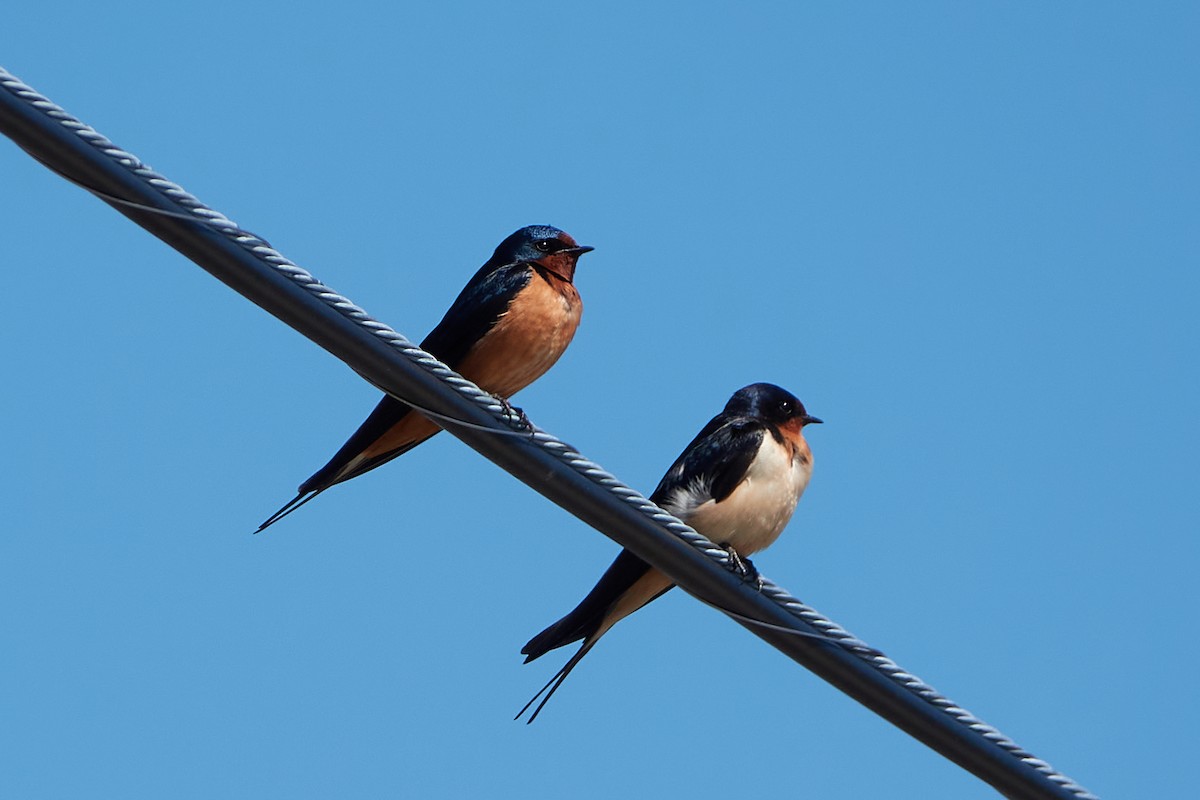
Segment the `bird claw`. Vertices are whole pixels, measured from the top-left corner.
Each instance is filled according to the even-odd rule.
[[[499,395],[493,393],[492,396],[502,407],[502,413],[511,426],[527,430],[532,430],[532,424],[522,409],[511,404],[508,399]]]
[[[741,557],[733,547],[728,545],[724,547],[730,558],[730,569],[738,574],[746,581],[755,583],[758,590],[762,590],[764,583],[763,578],[751,560],[748,558]]]

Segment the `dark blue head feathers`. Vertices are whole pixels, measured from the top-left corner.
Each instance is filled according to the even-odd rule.
[[[765,419],[776,424],[782,424],[795,419],[801,419],[801,425],[820,422],[822,421],[809,415],[801,402],[794,395],[778,386],[768,383],[755,383],[738,390],[728,402],[725,408],[725,414]]]
[[[521,262],[539,262],[551,255],[558,254],[575,257],[592,249],[591,247],[580,247],[569,234],[553,226],[541,225],[526,226],[515,232],[499,244],[490,262],[497,264],[507,264]]]

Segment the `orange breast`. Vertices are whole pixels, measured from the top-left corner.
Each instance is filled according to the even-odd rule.
[[[459,372],[486,390],[507,398],[541,376],[557,361],[569,344],[579,323],[582,305],[574,285],[556,278],[554,287],[536,272],[527,287],[516,297],[496,324],[475,346],[459,366]],[[363,462],[426,439],[439,431],[440,426],[418,413],[409,413],[346,466],[348,471]]]
[[[527,386],[547,371],[560,357],[571,341],[578,326],[583,305],[573,285],[556,279],[556,287],[536,272],[527,287],[511,302],[507,311],[460,364],[459,372],[489,392],[508,397]]]

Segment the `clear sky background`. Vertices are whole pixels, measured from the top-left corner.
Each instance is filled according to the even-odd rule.
[[[791,388],[826,425],[810,430],[816,474],[787,532],[757,563],[766,574],[1102,797],[1184,797],[1194,789],[1200,362],[1200,13],[1192,3],[695,4],[668,9],[617,1],[574,12],[557,3],[304,4],[247,2],[13,6],[0,33],[3,66],[413,339],[423,337],[502,237],[526,223],[553,223],[598,249],[580,262],[584,323],[563,361],[517,400],[531,418],[645,492],[735,388],[764,379]],[[250,532],[335,450],[376,402],[377,393],[341,364],[109,209],[0,140],[0,264],[4,265],[3,524],[0,556],[0,796],[13,798],[640,797],[989,798],[995,793],[713,611],[676,592],[620,624],[582,664],[533,727],[510,719],[569,652],[522,667],[519,647],[582,598],[618,548],[445,434],[377,472],[331,491],[261,537]]]

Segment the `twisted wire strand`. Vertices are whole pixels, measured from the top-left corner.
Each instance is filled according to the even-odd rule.
[[[386,324],[372,318],[366,311],[315,278],[311,273],[286,258],[262,238],[246,230],[220,212],[207,207],[180,186],[161,175],[132,154],[124,150],[0,67],[0,87],[35,107],[175,203],[188,218],[219,231],[250,253],[450,386],[490,414],[497,423],[526,435],[528,443],[556,456],[560,461],[605,489],[726,569],[731,569],[729,553],[666,512],[569,445],[545,431],[513,418],[510,407],[453,371]],[[890,680],[906,689],[977,735],[983,737],[1082,800],[1100,800],[1095,795],[943,695],[928,684],[765,577],[760,591],[779,607],[820,633],[820,637],[856,655]],[[720,611],[750,624],[780,628],[765,622],[747,618],[716,606]],[[812,635],[798,631],[788,631],[800,635]]]

